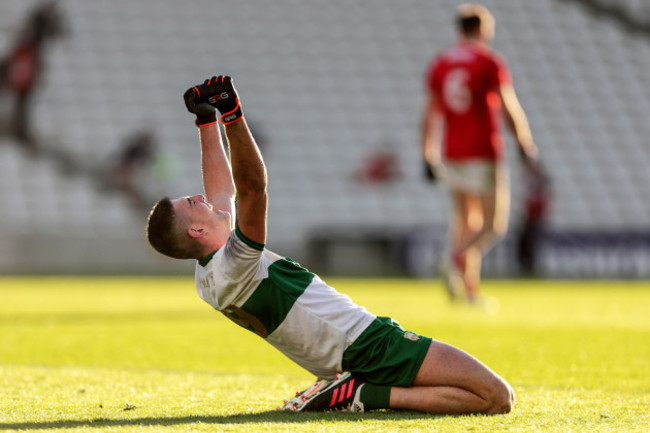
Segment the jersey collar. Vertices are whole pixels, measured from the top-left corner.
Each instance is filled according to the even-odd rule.
[[[219,250],[216,250],[198,261],[201,266],[205,267],[210,261],[217,252]]]

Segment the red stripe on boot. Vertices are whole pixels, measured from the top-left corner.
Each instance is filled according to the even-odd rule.
[[[332,406],[336,403],[336,401],[338,394],[338,389],[337,387],[334,391],[333,396],[332,398],[329,406],[331,407]]]
[[[349,387],[348,392],[346,398],[350,398],[352,394],[354,383],[354,379],[352,379],[349,383]]]
[[[347,383],[342,385],[341,390],[340,396],[338,401],[339,403],[343,401],[345,397],[346,389],[346,388],[348,384]]]

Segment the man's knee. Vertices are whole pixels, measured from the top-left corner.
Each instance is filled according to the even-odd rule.
[[[506,220],[499,220],[494,222],[493,226],[493,230],[496,236],[500,237],[498,238],[502,238],[507,234],[508,228],[508,221]]]
[[[510,385],[504,381],[500,381],[498,385],[493,388],[489,398],[489,407],[486,412],[488,414],[505,414],[511,411],[515,401],[515,395],[514,391]]]
[[[491,248],[495,244],[502,240],[507,233],[508,227],[508,221],[503,221],[495,220],[483,226],[482,230],[482,234],[483,240],[481,244],[484,250]]]
[[[496,216],[491,220],[486,221],[484,228],[484,231],[489,232],[493,237],[498,238],[503,238],[507,234],[508,228],[508,222],[507,218],[503,218]]]

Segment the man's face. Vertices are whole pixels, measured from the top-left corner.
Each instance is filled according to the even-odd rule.
[[[189,226],[193,224],[204,224],[215,219],[215,215],[212,205],[206,201],[204,195],[195,195],[182,197],[172,200],[172,204],[176,213],[178,220]]]
[[[212,204],[208,203],[203,195],[188,196],[181,197],[171,201],[176,215],[177,226],[181,231],[185,231],[190,237],[195,238],[223,240],[223,236],[227,237],[234,226],[231,214],[226,211],[213,208]]]

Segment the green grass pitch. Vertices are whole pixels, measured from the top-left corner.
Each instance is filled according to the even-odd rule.
[[[0,431],[169,432],[285,432],[507,431],[530,432],[611,432],[650,431],[650,282],[486,280],[484,290],[500,300],[500,313],[492,315],[448,303],[437,280],[363,279],[327,279],[333,286],[376,314],[393,316],[407,329],[451,343],[477,356],[510,382],[517,392],[517,402],[512,413],[498,416],[430,416],[416,413],[383,411],[364,414],[329,413],[325,414],[279,413],[274,409],[286,398],[312,382],[313,378],[256,336],[236,326],[197,297],[191,277],[31,278],[0,277]]]

